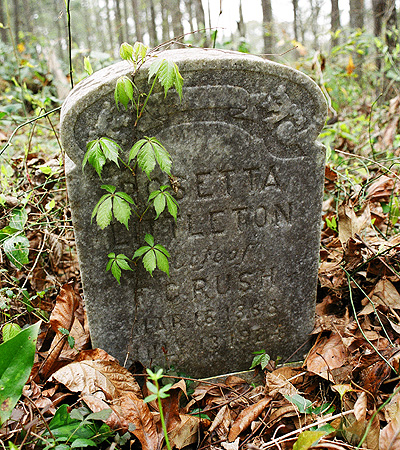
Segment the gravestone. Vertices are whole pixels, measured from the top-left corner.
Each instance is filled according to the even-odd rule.
[[[314,321],[325,151],[316,140],[325,120],[326,106],[322,93],[312,80],[298,71],[257,57],[234,52],[200,49],[162,51],[158,57],[171,59],[177,63],[184,80],[182,102],[172,88],[166,97],[160,86],[149,102],[145,113],[135,128],[135,116],[131,109],[117,108],[114,101],[114,87],[119,76],[132,74],[131,64],[121,62],[99,71],[77,85],[63,104],[61,132],[63,146],[66,152],[66,173],[86,305],[93,345],[104,349],[124,363],[138,360],[147,365],[171,366],[192,376],[201,377],[248,369],[255,351],[264,349],[273,357],[287,358],[307,340]],[[144,136],[156,136],[171,153],[180,209],[177,222],[164,213],[157,221],[152,214],[138,224],[131,218],[129,232],[118,222],[101,231],[90,216],[101,194],[100,184],[110,184],[129,194],[141,205],[145,205],[150,192],[169,181],[154,171],[151,184],[140,170],[135,176],[111,163],[105,166],[101,182],[91,165],[82,172],[82,162],[88,141],[104,136],[116,140],[127,154],[133,143]],[[139,262],[134,271],[123,273],[120,287],[106,268],[109,252],[123,253],[132,258],[134,250],[143,245],[145,233],[150,233],[170,251],[170,278],[156,270],[152,279]],[[141,89],[148,91],[146,62],[134,80]]]

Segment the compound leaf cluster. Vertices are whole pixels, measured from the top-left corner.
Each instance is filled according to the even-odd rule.
[[[107,160],[112,161],[119,167],[118,157],[121,150],[120,146],[114,141],[105,137],[104,137],[91,141],[87,145],[87,150],[84,157],[82,164],[82,171],[88,161],[92,165],[101,179],[101,175],[102,169],[105,164]]]
[[[177,221],[177,214],[178,206],[176,200],[172,196],[167,190],[169,187],[165,185],[160,187],[160,189],[152,192],[149,197],[148,202],[152,201],[155,209],[156,213],[155,221],[165,209],[166,205],[168,210],[168,211],[173,218]]]
[[[164,86],[165,97],[167,94],[169,89],[174,86],[181,100],[182,99],[182,95],[183,79],[180,73],[177,65],[172,61],[164,59],[158,59],[152,63],[149,69],[149,82],[154,75],[158,80],[163,88]]]
[[[122,254],[117,255],[113,252],[109,254],[108,255],[109,260],[107,264],[106,271],[109,271],[111,268],[111,272],[116,279],[119,284],[120,284],[120,279],[122,272],[122,270],[125,270],[132,271],[132,270],[128,263],[129,259],[126,255]]]
[[[155,245],[153,236],[149,234],[146,234],[145,239],[147,246],[143,246],[136,250],[133,256],[135,258],[143,257],[143,264],[145,268],[150,274],[151,276],[156,267],[160,270],[164,272],[169,276],[169,264],[168,259],[170,256],[169,252],[160,244]]]
[[[154,137],[148,138],[150,137],[145,137],[134,144],[129,154],[129,164],[136,156],[138,166],[145,172],[150,180],[150,174],[156,166],[156,162],[158,163],[162,171],[171,176],[171,171],[172,161],[170,155],[163,145]]]
[[[96,221],[100,228],[103,229],[107,227],[112,221],[113,216],[128,229],[128,222],[131,215],[131,209],[130,204],[135,205],[133,199],[127,194],[123,192],[116,192],[116,187],[109,185],[102,185],[101,188],[107,191],[109,194],[104,194],[94,208],[91,219],[93,220],[96,215]]]

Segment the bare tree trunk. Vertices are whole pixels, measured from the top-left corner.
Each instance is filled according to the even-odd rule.
[[[108,33],[110,41],[111,50],[113,55],[114,55],[115,46],[113,25],[111,20],[111,16],[109,4],[109,0],[107,0],[105,1],[106,9],[107,25],[108,29]]]
[[[63,38],[64,40],[63,28],[61,22],[61,18],[63,10],[63,9],[60,8],[60,5],[58,1],[54,1],[53,6],[54,20],[56,24],[58,41],[57,50],[58,57],[60,60],[64,60],[64,54],[62,46]]]
[[[292,0],[293,8],[293,15],[294,19],[293,22],[293,28],[295,41],[299,42],[298,27],[298,0]]]
[[[141,24],[140,10],[139,9],[138,0],[131,0],[133,13],[133,17],[135,25],[135,30],[136,40],[140,42],[143,42],[143,32]]]
[[[398,34],[394,33],[394,29],[397,28],[397,16],[396,5],[395,0],[390,0],[386,2],[386,7],[384,19],[386,20],[386,40],[388,47],[390,53],[395,49],[398,42]]]
[[[5,27],[7,23],[5,8],[5,5],[3,1],[0,1],[0,21]],[[4,43],[8,43],[9,40],[8,35],[8,30],[4,28],[1,28],[0,31],[0,38]]]
[[[245,37],[246,33],[246,30],[243,16],[242,5],[242,1],[240,0],[239,3],[239,16],[238,29],[240,37]]]
[[[372,4],[374,21],[374,35],[381,39],[385,39],[388,46],[389,51],[394,49],[396,45],[396,36],[390,31],[396,26],[397,22],[397,17],[395,4],[395,0],[372,0]],[[376,61],[378,69],[381,67],[381,61],[379,56]],[[385,36],[382,36],[383,30],[385,30]]]
[[[95,10],[94,14],[95,18],[96,34],[97,39],[100,41],[101,45],[101,50],[104,52],[108,51],[107,50],[106,35],[102,29],[103,25],[100,14],[101,12],[101,8],[99,2],[99,0],[95,0],[94,5]]]
[[[172,25],[174,37],[176,37],[180,36],[184,34],[182,19],[182,13],[180,7],[180,0],[169,0],[169,9],[172,21]]]
[[[355,29],[362,29],[364,26],[364,0],[351,0],[349,1],[350,11],[349,10],[350,18],[350,28],[354,30]]]
[[[161,7],[162,25],[162,42],[166,42],[171,38],[170,33],[169,13],[168,6],[166,0],[161,0],[160,3]]]
[[[81,0],[81,12],[83,21],[85,25],[84,29],[85,31],[85,37],[86,45],[89,51],[89,53],[92,49],[92,41],[94,36],[91,18],[91,12],[89,4],[89,2],[84,0]]]
[[[124,25],[122,19],[121,9],[120,4],[120,0],[114,0],[115,8],[117,35],[118,43],[121,44],[125,41],[124,29]]]
[[[19,34],[21,22],[20,21],[20,4],[19,0],[15,0],[13,1],[14,7],[14,11],[13,9],[14,15],[14,37],[16,42],[19,42]]]
[[[191,0],[184,0],[185,6],[185,8],[188,14],[189,18],[190,32],[192,33],[195,31],[194,24],[193,2],[192,0]]]
[[[124,19],[125,38],[128,43],[130,40],[131,33],[130,32],[129,21],[128,23],[129,15],[128,4],[127,0],[123,0]]]
[[[273,20],[272,11],[271,0],[261,0],[262,4],[263,18],[263,30],[264,52],[266,54],[273,54]]]
[[[205,31],[205,29],[205,15],[203,5],[201,0],[194,0],[195,14],[197,26],[196,31],[203,30],[204,30],[200,32],[200,39],[198,39],[198,43],[199,41],[203,40],[204,47],[209,45],[209,40],[207,36],[210,34]]]
[[[146,10],[148,28],[150,40],[150,46],[153,47],[157,46],[158,42],[156,26],[155,18],[156,19],[155,13],[154,2],[153,0],[148,0],[148,7]]]
[[[26,31],[32,34],[33,34],[34,31],[32,25],[32,6],[29,0],[22,0],[22,8],[24,19],[23,21],[22,19],[23,27],[23,31],[26,32]]]
[[[319,48],[319,18],[322,5],[322,2],[319,0],[310,0],[311,14],[311,30],[314,36],[313,47],[316,50],[320,49]]]
[[[335,34],[340,27],[340,12],[339,7],[338,0],[331,0],[331,30],[332,36],[331,43],[331,47],[338,45],[339,41],[338,37],[335,37]]]

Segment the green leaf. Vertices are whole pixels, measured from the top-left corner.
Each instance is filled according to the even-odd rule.
[[[147,54],[148,48],[147,46],[140,42],[135,42],[133,49],[134,50],[135,60],[137,62],[139,58],[142,60],[142,63],[145,59]]]
[[[158,390],[156,386],[152,383],[148,381],[147,380],[146,385],[149,391],[155,394],[157,394]]]
[[[145,404],[146,403],[153,401],[157,399],[157,395],[155,394],[153,394],[148,396],[144,399]]]
[[[87,162],[88,162],[94,167],[100,178],[101,178],[101,174],[103,166],[106,162],[106,159],[99,145],[98,140],[88,142],[87,146],[87,150],[84,157],[82,164],[82,169],[83,171]]]
[[[170,214],[175,220],[176,222],[177,218],[177,213],[178,207],[177,203],[170,193],[166,193],[166,199],[167,203],[168,211]]]
[[[84,157],[82,164],[82,171],[88,161],[94,168],[98,174],[101,179],[101,175],[102,169],[106,163],[107,159],[114,162],[119,166],[118,159],[120,149],[119,145],[112,140],[108,138],[101,138],[91,141],[87,145],[87,150]]]
[[[118,157],[121,150],[120,146],[114,141],[108,138],[104,137],[99,139],[99,145],[100,145],[104,155],[108,160],[112,161],[119,167]]]
[[[113,198],[113,212],[115,217],[118,221],[126,226],[127,230],[129,229],[128,222],[131,215],[131,209],[129,203],[124,200],[124,199],[117,195],[116,194]]]
[[[136,143],[135,143],[130,152],[128,163],[136,157],[139,168],[144,171],[150,179],[150,174],[155,167],[157,161],[162,171],[171,176],[171,171],[172,161],[170,155],[161,143],[156,138],[152,137],[150,138],[145,136],[145,138],[140,140]]]
[[[110,195],[108,194],[104,194],[100,199],[96,205],[92,213],[91,218],[91,222],[92,222],[94,217],[96,216],[99,206],[103,203],[105,199],[110,197]]]
[[[164,254],[166,255],[164,256],[170,257],[170,255],[168,251],[163,246],[159,244],[158,244],[153,247],[156,249]]]
[[[146,243],[148,243],[152,248],[154,245],[154,237],[150,234],[146,234],[144,239]]]
[[[148,139],[142,139],[140,140],[134,144],[130,151],[129,155],[128,164],[135,158],[141,149],[144,144],[146,144],[147,140]]]
[[[5,342],[11,339],[17,335],[21,330],[20,326],[18,324],[14,323],[8,323],[3,326],[2,333],[4,343]]]
[[[120,285],[120,279],[122,272],[120,268],[116,262],[114,260],[114,262],[111,267],[111,271],[112,275],[116,278],[117,281]]]
[[[116,279],[119,284],[120,282],[120,278],[122,273],[121,269],[124,270],[132,270],[128,264],[129,259],[126,255],[122,254],[120,254],[116,256],[115,253],[112,253],[108,254],[109,259],[106,269],[108,272],[111,268],[111,272]]]
[[[71,349],[73,349],[75,345],[75,340],[73,336],[69,335],[68,335],[67,339],[68,345],[69,345]]]
[[[301,433],[300,434],[296,442],[293,447],[293,450],[307,450],[315,444],[322,436],[326,435],[326,431],[310,431],[308,430]]]
[[[8,238],[3,241],[3,248],[5,253],[8,258],[17,269],[20,270],[24,264],[29,264],[29,241],[25,235],[19,234],[13,234]]]
[[[134,86],[132,81],[126,76],[121,76],[117,81],[115,88],[114,95],[115,102],[118,108],[119,102],[127,109],[129,101],[133,101],[134,91]]]
[[[158,269],[166,273],[169,278],[169,265],[168,260],[166,256],[163,252],[159,251],[157,251],[155,252],[156,256],[156,260]]]
[[[91,413],[86,417],[86,420],[100,420],[104,421],[108,419],[112,413],[112,409],[105,409],[97,412]]]
[[[157,219],[164,210],[166,205],[166,201],[164,193],[161,193],[160,191],[159,195],[156,196],[154,200],[154,206],[156,213],[155,221]]]
[[[143,257],[143,264],[145,269],[149,272],[151,276],[153,272],[156,267],[156,260],[155,251],[153,250],[149,250]]]
[[[93,69],[91,65],[90,61],[88,57],[84,57],[84,68],[86,72],[89,76],[93,74]]]
[[[129,60],[133,61],[134,59],[133,55],[134,51],[133,47],[129,44],[125,42],[120,45],[120,47],[119,54],[123,60]]]
[[[116,190],[115,186],[109,185],[102,185],[101,188],[105,190],[111,194],[115,194],[114,193]]]
[[[172,61],[164,59],[160,60],[153,62],[149,69],[149,82],[153,76],[157,77],[162,87],[164,87],[165,97],[170,89],[173,85],[177,91],[181,100],[182,94],[183,79],[179,71],[178,66]]]
[[[116,262],[121,269],[124,270],[128,270],[132,271],[132,270],[127,261],[129,261],[129,258],[122,254],[119,254],[116,259]]]
[[[145,172],[150,180],[150,174],[155,167],[156,163],[156,159],[154,154],[153,147],[149,141],[144,144],[141,149],[137,157],[137,162],[139,167]]]
[[[24,225],[26,224],[28,216],[27,211],[23,208],[19,209],[14,209],[13,214],[10,221],[9,226],[14,229],[22,231],[24,229]]]
[[[104,200],[102,204],[98,207],[96,219],[98,226],[102,229],[106,228],[111,222],[112,220],[112,197],[110,196],[105,200]]]
[[[134,201],[131,196],[130,196],[124,192],[117,192],[116,195],[122,198],[127,202],[132,204],[135,205]]]
[[[312,407],[312,402],[309,400],[303,397],[299,394],[287,395],[286,394],[283,396],[297,407],[300,413],[308,413],[308,409],[311,405]]]
[[[133,258],[136,258],[141,256],[147,252],[147,251],[151,250],[151,247],[147,246],[143,246],[141,247],[134,252]]]
[[[95,446],[97,445],[93,440],[89,439],[81,438],[77,438],[79,439],[74,440],[72,444],[71,443],[71,448],[80,448],[84,447]]]
[[[23,330],[15,336],[0,345],[0,425],[10,418],[12,411],[22,394],[22,390],[29,377],[33,364],[36,347],[36,343],[41,321]]]
[[[155,157],[162,171],[168,174],[169,175],[171,175],[171,171],[172,161],[170,155],[165,148],[159,141],[154,138],[152,138],[152,145]]]
[[[261,364],[262,370],[264,370],[270,360],[270,356],[264,351],[266,350],[261,350],[253,353],[256,355],[253,359],[252,364],[250,368],[251,369]]]

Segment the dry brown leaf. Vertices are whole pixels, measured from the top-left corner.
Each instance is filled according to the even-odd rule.
[[[369,223],[371,219],[371,215],[368,203],[364,208],[362,213],[357,216],[355,212],[352,204],[348,201],[344,201],[338,208],[338,220],[339,238],[342,244],[346,243],[349,239],[353,237],[358,233]]]
[[[91,349],[80,351],[80,353],[76,357],[74,362],[77,362],[87,360],[96,360],[111,361],[118,362],[115,358],[110,355],[105,351],[101,349],[97,348],[95,349]]]
[[[375,286],[372,291],[369,295],[369,299],[373,302],[375,306],[384,306],[388,308],[400,309],[400,294],[392,283],[386,278],[381,278]],[[363,300],[363,304],[367,304],[360,314],[368,314],[374,311],[373,307],[367,297]]]
[[[70,332],[74,323],[75,317],[75,313],[81,304],[81,297],[77,295],[71,283],[68,283],[63,285],[56,299],[56,303],[50,317],[50,324],[52,329],[56,334],[51,345],[46,359],[37,376],[35,378],[37,381],[39,376],[41,380],[47,380],[50,375],[57,368],[55,367],[67,341],[67,336],[59,331],[62,328]],[[76,354],[76,350],[73,355],[74,357]]]
[[[187,396],[186,391],[186,384],[183,379],[173,385],[168,391],[169,397],[162,399],[162,407],[164,415],[164,418],[167,429],[168,432],[173,429],[177,427],[180,422],[179,405],[180,399],[182,392]]]
[[[62,368],[53,374],[51,378],[63,384],[70,390],[74,392],[80,392],[84,395],[92,394],[101,389],[106,395],[108,399],[114,399],[130,393],[140,398],[142,394],[140,388],[135,379],[128,370],[122,367],[117,363],[113,361],[96,361],[86,360],[88,361],[73,362]]]
[[[395,419],[395,417],[399,415],[400,417],[400,393],[397,393],[390,401],[388,405],[384,408],[384,412],[386,421],[388,422]]]
[[[400,450],[400,416],[397,416],[394,420],[390,421],[380,432],[379,445],[380,450]]]
[[[391,400],[389,404],[385,407],[385,416],[388,420],[388,424],[381,430],[379,442],[380,446],[380,450],[400,450],[400,394],[396,394]]]
[[[225,450],[238,450],[239,446],[240,438],[239,440],[239,436],[236,440],[231,443],[227,442],[222,442],[221,445]]]
[[[339,368],[344,365],[347,353],[340,336],[336,333],[333,333],[330,338],[324,338],[317,342],[308,355],[306,360],[307,370],[333,382],[337,382],[331,378],[333,378],[331,373],[332,369]]]
[[[132,432],[142,445],[142,450],[157,450],[160,442],[163,436],[158,434],[156,425],[147,403],[131,394],[119,397],[113,405],[113,409],[120,418],[124,429],[128,429],[129,423],[133,424],[135,428]]]
[[[367,199],[373,202],[387,201],[393,193],[394,184],[394,180],[385,175],[381,175],[377,180],[370,184],[367,190]]]
[[[195,416],[184,414],[180,416],[180,423],[173,429],[168,433],[169,440],[172,448],[175,447],[179,450],[189,445],[193,444],[197,442],[199,438],[199,429],[200,419]]]
[[[231,425],[231,420],[232,422],[230,410],[228,405],[224,405],[218,412],[211,425],[208,430],[208,434],[211,435],[212,432],[215,431],[220,439],[225,439],[228,435],[229,429]]]
[[[232,426],[228,436],[228,442],[234,442],[241,432],[248,428],[252,422],[258,418],[271,401],[271,397],[267,397],[252,405],[242,411],[237,418]]]
[[[82,399],[93,413],[98,412],[107,409],[113,409],[110,405],[100,398],[94,395],[83,395]],[[104,422],[112,428],[114,429],[121,428],[122,426],[121,420],[114,410],[110,415]]]
[[[266,388],[268,395],[274,398],[279,392],[282,395],[293,395],[298,393],[298,390],[281,374],[275,374],[276,370],[272,373],[267,373],[266,378]]]
[[[366,392],[362,392],[359,396],[355,404],[354,405],[354,415],[357,421],[365,421],[365,419],[367,411],[367,397]]]
[[[69,331],[73,325],[75,312],[78,308],[81,301],[80,297],[76,294],[72,285],[68,283],[63,285],[58,296],[57,295],[56,303],[50,317],[50,324],[54,332],[58,333],[60,328],[63,328]]]

